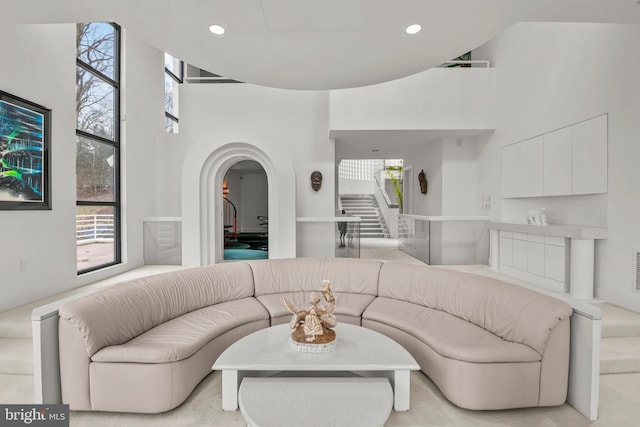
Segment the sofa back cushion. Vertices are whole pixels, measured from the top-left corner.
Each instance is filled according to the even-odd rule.
[[[569,304],[546,295],[518,286],[487,277],[435,267],[411,265],[391,262],[386,262],[381,269],[378,296],[403,300],[445,312],[475,324],[508,341],[526,344],[541,354],[544,354],[545,345],[551,331],[558,323],[571,315],[572,310]]]
[[[59,310],[60,317],[68,320],[79,329],[84,339],[89,357],[105,346],[121,344],[169,320],[198,309],[219,303],[253,296],[254,291],[253,278],[250,267],[243,263],[229,263],[183,270],[141,278],[108,287],[62,305]]]
[[[332,292],[355,293],[377,296],[378,281],[382,260],[326,258],[297,258],[295,259],[285,259],[248,261],[253,271],[256,296],[292,292],[321,291],[322,280],[329,279]]]

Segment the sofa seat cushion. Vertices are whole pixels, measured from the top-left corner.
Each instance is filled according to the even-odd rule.
[[[263,295],[257,297],[258,301],[263,304],[270,314],[271,318],[286,316],[291,314],[283,303],[283,298],[285,298],[300,310],[305,309],[310,305],[310,297],[313,292],[289,292]],[[376,297],[372,295],[336,292],[333,292],[336,302],[334,314],[356,317],[361,317],[365,309],[374,301]],[[319,306],[324,306],[327,302],[322,298]]]
[[[164,363],[182,360],[191,356],[216,337],[236,327],[256,321],[268,319],[268,313],[260,303],[251,297],[222,303],[196,310],[173,319],[155,327],[123,344],[105,347],[93,355],[91,359],[94,362]]]
[[[404,301],[380,297],[369,306],[363,315],[363,319],[374,320],[404,331],[425,343],[440,355],[449,358],[468,362],[482,363],[535,362],[541,360],[541,355],[527,345],[507,341],[474,324],[444,312]]]

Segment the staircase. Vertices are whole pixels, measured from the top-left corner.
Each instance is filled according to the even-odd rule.
[[[640,314],[606,303],[600,303],[595,305],[602,309],[602,328],[600,374],[606,374],[636,372],[640,372]]]
[[[373,195],[349,195],[347,196],[340,196],[341,204],[341,208],[344,209],[347,215],[360,217],[362,220],[360,223],[360,238],[384,238],[389,237],[388,231],[384,222],[381,216],[377,202]]]

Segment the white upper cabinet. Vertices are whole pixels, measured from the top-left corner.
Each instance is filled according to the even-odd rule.
[[[508,198],[607,193],[607,114],[588,120],[523,141],[503,147],[502,155],[503,175],[503,197]]]
[[[571,127],[573,135],[572,136],[573,145],[572,156],[572,194],[584,194],[607,193],[607,116],[603,115],[577,124]]]
[[[543,137],[541,136],[521,142],[522,147],[521,152],[521,166],[520,173],[521,195],[525,197],[535,197],[543,195]]]
[[[544,135],[544,150],[543,195],[547,196],[564,195],[572,194],[572,131],[571,127],[567,127],[548,133]]]

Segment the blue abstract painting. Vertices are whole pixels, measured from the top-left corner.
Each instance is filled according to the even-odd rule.
[[[42,107],[0,91],[0,209],[18,209],[27,208],[48,209],[48,163],[45,157],[48,147],[47,122],[50,111]]]

